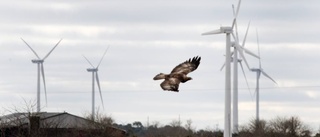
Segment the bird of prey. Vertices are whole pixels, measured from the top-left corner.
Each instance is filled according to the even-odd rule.
[[[161,73],[157,75],[152,79],[155,80],[159,80],[164,79],[164,80],[160,85],[163,90],[178,92],[180,91],[178,90],[180,82],[184,83],[192,79],[192,78],[187,76],[187,74],[197,69],[200,63],[201,57],[197,56],[191,59],[191,58],[180,64],[173,69],[170,74],[167,74]]]

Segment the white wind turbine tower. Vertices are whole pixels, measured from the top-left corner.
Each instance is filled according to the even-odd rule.
[[[95,80],[96,80],[100,95],[100,97],[102,104],[102,105],[104,109],[104,105],[101,91],[100,83],[98,75],[98,69],[103,59],[106,54],[106,53],[109,48],[109,46],[105,51],[101,59],[100,60],[100,61],[96,67],[93,65],[92,64],[85,56],[83,56],[92,67],[93,68],[88,68],[87,70],[88,72],[92,72],[92,112],[91,116],[93,121],[94,121],[95,115]]]
[[[238,63],[240,64],[242,71],[243,74],[246,81],[249,91],[250,93],[249,83],[248,85],[247,79],[245,74],[244,69],[242,65],[242,59],[239,59],[237,54],[239,53],[237,52],[242,52],[239,54],[243,54],[243,50],[244,51],[248,54],[257,58],[259,58],[259,57],[250,51],[245,48],[244,48],[248,32],[250,24],[250,22],[249,22],[244,39],[241,46],[239,43],[238,33],[237,28],[237,24],[235,24],[236,34],[236,38],[233,34],[233,38],[237,41],[231,43],[235,51],[231,52],[231,62],[233,62],[233,103],[233,132],[234,134],[238,134]],[[250,70],[248,63],[247,62],[243,55],[242,57],[245,62],[249,70]],[[223,64],[223,65],[220,70],[221,70],[224,68],[225,64]],[[242,49],[237,49],[237,48],[241,48]],[[234,46],[237,45],[239,46]]]
[[[258,124],[259,120],[259,81],[261,73],[265,76],[271,80],[276,84],[277,84],[275,80],[273,79],[262,69],[261,65],[261,61],[259,58],[259,68],[252,68],[251,71],[256,72],[257,76],[256,74],[256,121]],[[259,42],[258,33],[257,31],[257,37],[258,51],[259,57],[260,55],[260,49]]]
[[[233,33],[233,30],[236,23],[237,17],[239,12],[241,1],[242,0],[239,0],[237,8],[231,27],[227,26],[223,27],[224,26],[220,27],[220,29],[204,33],[201,35],[207,35],[220,34],[225,33],[226,35],[226,43],[225,68],[226,66],[225,73],[225,102],[224,129],[224,137],[231,137],[231,92],[231,63],[230,65],[231,59],[231,50],[230,52],[231,44],[231,36],[232,34],[235,39],[235,37]],[[236,46],[237,49],[242,51],[244,49],[238,44],[233,45]],[[248,63],[247,63],[243,54],[243,52],[239,52],[246,64],[248,67]],[[238,42],[238,40],[236,39],[235,40],[237,44]]]
[[[41,59],[38,55],[31,47],[26,41],[21,38],[22,41],[30,48],[32,52],[36,55],[37,59],[33,59],[32,62],[33,63],[37,64],[37,112],[40,112],[40,106],[41,108],[40,103],[40,75],[42,75],[43,82],[44,86],[45,96],[46,102],[47,104],[47,99],[46,86],[44,70],[43,63],[44,61],[52,52],[58,45],[61,41],[63,39],[60,39],[58,43],[49,51],[45,57]]]

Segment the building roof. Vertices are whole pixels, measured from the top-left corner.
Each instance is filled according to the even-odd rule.
[[[114,132],[121,133],[121,135],[123,135],[127,133],[125,130],[117,128],[113,126],[109,125],[104,125],[100,123],[94,122],[91,120],[71,114],[70,114],[66,112],[58,113],[60,112],[42,112],[38,113],[14,113],[6,115],[0,117],[0,128],[17,128],[15,127],[22,128],[31,128],[30,126],[35,125],[35,121],[38,128],[50,129],[54,128],[55,129],[79,129],[84,130],[88,129],[101,130],[101,131],[106,130]],[[34,121],[32,122],[30,124],[30,121]]]
[[[36,116],[40,118],[40,126],[43,127],[49,126],[54,126],[57,128],[80,128],[87,124],[90,120],[74,115],[70,114],[66,112],[58,113],[60,112],[41,112],[37,113],[14,113],[6,115],[0,117],[0,121],[2,125],[7,126],[20,126],[29,125],[29,118],[32,116]]]
[[[92,121],[79,116],[74,115],[66,112],[40,112],[38,113],[14,113],[6,115],[0,117],[0,125],[2,125],[2,127],[18,127],[16,126],[23,127],[27,127],[30,123],[29,117],[36,116],[40,118],[40,128],[95,128],[93,127],[100,124]],[[110,127],[120,130],[123,130],[111,126]]]

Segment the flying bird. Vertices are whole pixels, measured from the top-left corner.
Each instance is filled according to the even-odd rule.
[[[184,83],[190,80],[192,80],[192,78],[187,76],[187,74],[197,69],[200,63],[201,57],[197,56],[191,59],[191,58],[180,64],[173,69],[170,74],[167,74],[161,73],[157,75],[152,79],[155,80],[159,80],[164,79],[164,80],[160,85],[163,90],[178,92],[180,91],[178,90],[180,82]]]

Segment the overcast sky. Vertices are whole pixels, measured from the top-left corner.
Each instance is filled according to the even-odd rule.
[[[201,36],[201,33],[217,29],[221,26],[230,26],[233,18],[232,9],[232,3],[236,5],[238,1],[234,0],[221,1],[215,0],[131,0],[77,1],[73,0],[65,1],[37,1],[33,0],[25,1],[10,1],[0,0],[0,105],[2,114],[8,114],[10,109],[16,107],[21,108],[25,106],[24,100],[36,102],[36,84],[37,66],[30,61],[36,57],[20,38],[22,38],[30,44],[40,57],[44,57],[61,38],[64,38],[60,44],[45,61],[44,65],[47,88],[48,102],[46,106],[43,88],[41,92],[41,105],[42,111],[55,112],[65,111],[69,113],[81,116],[91,112],[91,74],[85,70],[91,67],[81,55],[85,55],[93,64],[97,65],[105,49],[110,46],[108,51],[99,68],[99,76],[104,102],[104,110],[98,93],[96,95],[96,107],[104,113],[113,117],[117,123],[124,124],[139,120],[146,125],[148,117],[150,122],[158,121],[162,124],[167,124],[179,118],[184,122],[188,119],[192,119],[195,128],[223,128],[224,108],[224,71],[219,71],[224,62],[225,46],[225,35]],[[262,75],[260,81],[260,117],[268,120],[280,116],[298,116],[305,122],[317,130],[320,124],[319,112],[320,66],[319,60],[320,28],[320,1],[316,0],[303,1],[299,0],[271,0],[265,1],[243,0],[238,18],[239,36],[242,42],[247,24],[251,21],[246,47],[257,54],[256,28],[259,34],[262,66],[267,73],[278,82],[278,86]],[[201,63],[198,69],[190,74],[193,80],[180,85],[180,93],[162,91],[159,85],[162,81],[152,81],[153,77],[160,72],[168,73],[178,64],[197,55],[202,57]],[[253,97],[255,86],[256,74],[245,69],[251,91],[247,89],[243,75],[239,72],[239,124],[244,124],[255,117],[255,101]],[[246,54],[250,67],[258,67],[258,60]]]

